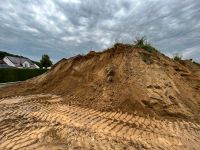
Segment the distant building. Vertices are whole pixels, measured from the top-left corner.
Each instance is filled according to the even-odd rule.
[[[10,66],[6,64],[3,60],[0,60],[0,68],[9,68]]]
[[[7,56],[6,55],[3,59],[4,62],[9,66],[19,68],[30,68],[34,69],[35,68],[39,68],[39,66],[38,66],[31,61],[30,59],[22,57]]]

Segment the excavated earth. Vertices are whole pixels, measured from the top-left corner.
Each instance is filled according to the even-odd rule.
[[[85,56],[78,56],[67,59],[63,59],[55,65],[46,73],[37,77],[15,85],[0,88],[0,149],[48,149],[119,149],[194,149],[199,150],[200,146],[200,68],[189,60],[183,61],[176,61],[171,59],[156,51],[151,52],[128,45],[120,44],[116,44],[114,47],[102,52],[97,53],[92,51]]]

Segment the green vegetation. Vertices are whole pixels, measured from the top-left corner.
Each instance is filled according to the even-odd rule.
[[[40,61],[41,66],[46,68],[51,66],[52,64],[52,62],[47,54],[43,54],[45,55],[42,55],[42,59]]]
[[[119,47],[123,47],[124,45],[134,48],[140,48],[145,50],[149,52],[159,51],[154,47],[152,46],[150,42],[147,41],[145,37],[140,37],[142,38],[136,38],[136,40],[131,44],[117,43],[114,44],[115,49],[116,48]]]
[[[200,63],[193,61],[193,65],[194,64],[200,67]]]
[[[125,44],[121,43],[115,43],[114,46],[114,48],[121,47]],[[126,43],[126,45],[127,45],[127,44]]]
[[[24,81],[24,80],[32,78],[41,74],[42,74],[48,70],[46,69],[25,69],[9,68],[0,68],[0,83],[11,82],[20,81]]]
[[[1,60],[6,56],[12,56],[19,57],[23,57],[23,56],[16,55],[2,51],[0,51],[0,60]],[[41,69],[42,67],[41,65],[40,62],[35,61],[31,61],[40,67]],[[24,57],[24,58],[25,58],[26,57]]]
[[[176,53],[173,59],[177,61],[181,61],[182,60],[182,56],[180,54]]]
[[[4,58],[6,56],[15,56],[20,57],[17,55],[11,54],[6,52],[0,51],[0,60]]]
[[[122,47],[121,48],[124,46],[132,48],[139,48],[143,49],[148,52],[151,52],[149,53],[140,53],[144,62],[147,64],[152,64],[153,62],[153,61],[152,57],[150,53],[159,51],[154,47],[147,41],[145,37],[140,37],[142,38],[135,38],[137,39],[133,42],[135,43],[130,44],[116,43],[114,44],[114,48]]]
[[[133,46],[137,48],[141,48],[149,52],[157,51],[157,49],[150,44],[146,39],[145,37],[140,37],[142,38],[136,38],[135,42],[134,40],[134,45]]]
[[[42,67],[41,63],[36,61],[31,61],[34,63],[39,67],[42,68]]]

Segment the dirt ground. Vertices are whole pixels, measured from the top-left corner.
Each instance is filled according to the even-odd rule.
[[[85,56],[80,56],[80,55],[67,59],[63,59],[55,65],[53,67],[50,71],[40,76],[17,85],[3,88],[0,88],[0,98],[12,96],[16,96],[45,93],[55,94],[64,97],[63,102],[66,104],[95,109],[102,111],[119,111],[130,113],[134,113],[135,110],[142,115],[149,115],[158,118],[178,118],[200,122],[200,67],[194,64],[190,61],[176,61],[169,58],[158,52],[148,52],[142,49],[132,48],[130,45],[119,44],[107,50],[99,53],[91,52]]]
[[[200,146],[200,125],[192,122],[181,121],[160,120],[150,116],[142,117],[135,110],[135,114],[122,113],[121,111],[117,112],[107,112],[64,104],[62,102],[62,97],[54,95],[47,95],[42,94],[38,95],[34,95],[15,97],[0,99],[0,149],[9,150],[28,150],[32,149],[41,150],[65,150],[76,149],[89,150],[93,149],[98,150],[104,150],[117,149],[115,150],[127,149],[132,150],[137,149],[194,149],[198,150]]]
[[[194,149],[199,150],[200,146],[200,67],[192,63],[192,60],[179,61],[175,61],[156,51],[150,52],[127,45],[122,44],[118,44],[113,47],[105,51],[96,53],[92,51],[88,54],[84,56],[79,55],[68,59],[63,59],[55,65],[45,74],[15,85],[0,88],[0,149],[28,149],[40,149],[44,150],[55,149],[91,149],[131,149]]]

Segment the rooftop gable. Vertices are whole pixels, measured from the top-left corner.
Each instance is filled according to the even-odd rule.
[[[21,65],[26,61],[32,65],[34,65],[34,64],[30,59],[22,57],[16,57],[10,56],[6,56],[13,64],[17,65]]]

